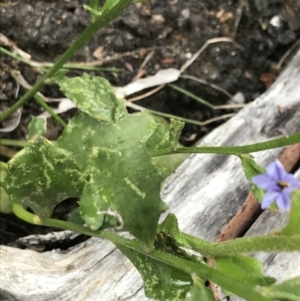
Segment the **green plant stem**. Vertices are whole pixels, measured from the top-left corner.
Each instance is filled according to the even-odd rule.
[[[272,252],[279,252],[300,251],[300,234],[296,234],[288,236],[271,234],[250,237],[238,238],[236,239],[218,243],[212,243],[198,238],[185,233],[181,233],[181,237],[188,243],[183,245],[190,248],[200,253],[206,257],[235,256],[242,253],[257,252],[261,251]]]
[[[290,135],[270,140],[263,142],[241,146],[215,147],[180,147],[176,149],[167,148],[165,149],[159,149],[154,151],[153,154],[154,157],[158,156],[174,154],[179,153],[207,153],[229,155],[238,155],[256,152],[274,148],[281,147],[289,145],[296,144],[300,142],[300,132]]]
[[[176,90],[194,99],[200,103],[212,109],[215,109],[214,105],[211,104],[203,99],[188,91],[174,84],[168,84],[168,86],[169,86],[175,90]]]
[[[290,251],[300,251],[300,234],[290,235],[291,236],[275,235],[265,235],[242,238],[218,243],[213,243],[195,237],[185,233],[181,233],[180,235],[187,244],[182,244],[182,246],[187,247],[202,254],[202,255],[207,257],[234,256],[243,253],[263,251],[285,252]],[[106,239],[115,244],[121,244],[129,248],[140,246],[139,242],[121,237],[111,232],[105,231],[94,231],[86,227],[69,222],[48,218],[41,219],[36,215],[28,212],[21,206],[17,204],[13,204],[12,208],[15,215],[21,219],[29,223],[74,231],[86,235]]]
[[[24,209],[21,205],[17,204],[13,204],[12,209],[15,215],[19,218],[31,224],[50,227],[59,228],[64,230],[68,230],[83,234],[88,236],[92,236],[108,240],[115,244],[122,244],[128,247],[135,247],[140,245],[138,242],[130,240],[131,239],[124,238],[112,232],[106,231],[94,231],[86,227],[69,222],[59,220],[55,219],[47,218],[40,219],[37,215],[31,213]]]
[[[239,296],[246,300],[253,301],[272,301],[272,299],[264,296],[258,292],[253,288],[231,276],[232,275],[225,274],[201,262],[194,263],[189,261],[164,252],[158,251],[152,251],[148,256],[165,264],[167,264],[176,268],[183,271],[192,276],[195,274],[200,277],[204,279],[208,279],[213,282]]]
[[[6,139],[0,139],[0,145],[13,146],[21,147],[25,147],[28,141],[24,140],[20,140]]]
[[[42,220],[36,215],[28,212],[21,206],[17,204],[13,204],[12,208],[15,215],[26,222],[33,224],[53,227],[68,230],[87,235],[109,240],[117,246],[126,247],[153,259],[174,267],[191,275],[195,273],[200,277],[210,280],[224,287],[249,301],[251,300],[262,301],[270,301],[272,300],[263,296],[250,287],[242,283],[236,283],[236,279],[228,275],[223,274],[203,263],[197,261],[197,263],[182,259],[168,253],[154,250],[155,251],[147,251],[139,242],[125,238],[108,231],[93,231],[88,228],[72,223],[54,219],[48,218]],[[214,245],[213,244],[208,242],[208,244]]]
[[[41,79],[40,81],[35,84],[32,88],[12,106],[7,110],[0,115],[0,122],[4,121],[7,118],[14,112],[21,107],[41,89],[44,85],[45,80],[53,76],[73,55],[100,29],[105,26],[120,14],[125,8],[131,4],[135,0],[120,0],[116,3],[115,3],[110,7],[94,22],[90,24],[71,46],[58,60],[48,71]]]
[[[22,62],[26,64],[30,64],[30,62],[22,57],[2,47],[0,47],[0,52],[1,52],[13,58],[18,61]]]
[[[66,127],[67,125],[60,116],[58,116],[48,104],[37,94],[33,96],[39,104],[56,120],[62,127]]]
[[[0,170],[4,170],[7,171],[8,169],[8,164],[2,161],[0,161]]]

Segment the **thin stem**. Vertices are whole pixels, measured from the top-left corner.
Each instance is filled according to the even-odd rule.
[[[4,139],[0,139],[0,145],[13,146],[21,147],[25,147],[28,141],[24,140],[20,140]]]
[[[154,115],[161,116],[163,117],[176,119],[184,122],[201,126],[204,126],[214,122],[230,118],[234,116],[234,114],[227,114],[223,115],[213,118],[209,119],[205,121],[198,121],[191,119],[184,118],[179,116],[176,116],[171,114],[165,113],[158,111],[145,108],[135,104],[130,101],[126,101],[126,106],[135,110],[142,111],[146,111]]]
[[[249,153],[257,152],[269,149],[276,148],[289,145],[296,144],[300,142],[300,132],[297,133],[263,142],[241,146],[216,147],[181,147],[174,150],[169,148],[165,149],[161,149],[155,150],[155,154],[152,156],[159,156],[180,153],[207,153],[229,155],[239,155]]]
[[[147,111],[155,115],[164,117],[169,118],[173,118],[187,123],[194,124],[199,126],[203,126],[213,122],[218,121],[225,119],[227,119],[233,117],[234,114],[228,114],[216,117],[202,122],[177,116],[170,114],[157,111],[149,109],[144,109]]]
[[[37,94],[33,96],[39,104],[56,120],[61,126],[65,128],[67,125],[60,116],[57,115],[50,106],[48,106],[46,102]]]
[[[208,257],[231,256],[235,256],[242,253],[257,252],[261,251],[272,252],[277,252],[300,251],[300,246],[299,242],[300,240],[300,234],[291,235],[289,236],[270,234],[250,237],[240,238],[235,239],[218,243],[211,243],[185,233],[181,233],[181,237],[189,244],[187,244],[191,249],[200,253],[204,256]]]
[[[242,281],[237,281],[237,279],[230,274],[226,274],[211,267],[204,263],[200,262],[195,263],[175,256],[171,254],[164,252],[158,251],[154,251],[146,255],[149,257],[152,257],[154,260],[162,262],[163,264],[171,266],[183,271],[187,274],[189,274],[192,278],[196,275],[204,279],[208,279],[222,287],[243,298],[250,301],[273,301],[269,297],[265,297],[254,288],[253,288],[246,283]]]
[[[0,52],[1,52],[13,58],[18,61],[22,62],[26,64],[30,64],[30,62],[24,58],[2,47],[0,47]]]
[[[48,218],[42,220],[36,215],[28,212],[21,206],[17,204],[13,204],[12,208],[15,215],[26,222],[33,224],[47,226],[69,230],[79,233],[109,240],[117,246],[126,255],[126,247],[155,260],[183,271],[190,275],[196,274],[200,277],[210,280],[226,288],[240,296],[250,300],[270,301],[270,299],[263,296],[247,285],[243,283],[235,283],[236,279],[229,275],[223,275],[223,273],[212,268],[201,262],[192,262],[175,256],[171,254],[155,250],[151,251],[147,250],[137,241],[128,239],[107,231],[93,231],[88,228],[72,223],[54,219]],[[197,251],[199,243],[194,243],[194,241],[199,239],[183,233],[181,234]],[[209,254],[217,246],[223,245],[225,243],[217,244],[206,242],[206,247],[209,247]],[[236,253],[240,253],[242,248],[240,247]],[[298,248],[299,250],[299,240],[297,240]],[[223,255],[224,251],[218,253]],[[247,251],[249,251],[249,243]]]
[[[176,85],[172,84],[168,84],[168,86],[188,96],[194,99],[200,103],[212,109],[214,109],[214,105],[211,104],[203,99],[188,91]]]
[[[55,219],[47,218],[42,219],[38,216],[27,211],[21,205],[17,204],[13,204],[12,209],[15,215],[19,218],[31,224],[50,227],[63,229],[64,230],[68,230],[83,234],[89,236],[91,236],[109,240],[110,241],[115,244],[122,244],[126,246],[131,248],[140,245],[138,242],[125,238],[111,232],[100,230],[94,231],[86,227],[69,222],[64,221]]]
[[[94,22],[89,25],[84,31],[76,40],[72,45],[58,60],[41,79],[41,80],[34,85],[31,89],[12,106],[7,110],[0,115],[0,122],[4,121],[7,118],[14,112],[21,107],[39,91],[44,85],[45,80],[53,76],[83,45],[100,29],[105,26],[115,18],[128,6],[134,1],[132,0],[120,0],[114,4],[110,7]]]
[[[26,60],[26,59],[18,55],[11,52],[0,46],[0,52],[2,52],[18,61],[22,62],[32,67],[38,68],[40,70],[44,72],[47,72],[47,68],[51,67],[55,64],[53,63],[45,63],[41,62],[41,63],[34,61],[30,60]],[[96,67],[90,66],[88,62],[87,61],[86,65],[83,63],[68,63],[63,65],[64,68],[69,69],[78,69],[96,71],[118,72],[124,71],[122,70],[124,69],[113,67]]]
[[[2,161],[0,161],[0,170],[4,170],[7,171],[8,169],[8,164]]]

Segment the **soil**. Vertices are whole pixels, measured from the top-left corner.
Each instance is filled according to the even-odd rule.
[[[210,44],[184,73],[219,86],[232,95],[242,95],[246,103],[252,101],[270,86],[282,68],[277,64],[283,56],[300,37],[300,0],[257,0],[253,1],[213,0],[209,1],[201,0],[152,0],[145,3],[137,3],[132,5],[111,24],[99,32],[73,57],[72,61],[81,62],[88,62],[99,59],[104,61],[101,71],[84,71],[91,74],[105,77],[115,86],[124,86],[134,79],[147,55],[151,50],[155,53],[143,68],[146,76],[155,74],[158,70],[168,68],[180,68],[192,54],[199,50],[210,38],[225,37],[234,39],[235,43],[225,42]],[[21,49],[31,55],[33,60],[41,62],[53,62],[65,51],[90,22],[90,14],[83,9],[83,4],[88,4],[87,0],[0,0],[1,8],[1,32],[15,43]],[[136,103],[144,107],[199,121],[203,121],[233,111],[212,110],[167,86],[159,92]],[[1,106],[9,106],[25,92],[21,87],[19,91],[16,82],[2,66],[8,66],[19,71],[32,86],[40,77],[38,70],[10,58],[2,53],[0,59],[1,65]],[[182,77],[176,84],[215,105],[226,104],[229,100],[228,96],[211,86],[187,79]],[[8,244],[17,238],[29,234],[23,232],[37,233],[41,230],[24,224],[25,230],[21,230],[8,224],[17,221],[6,215],[0,215],[0,243]],[[0,134],[2,138],[26,139],[27,125],[32,115],[38,115],[43,109],[33,99],[24,106],[20,125],[14,132]],[[219,125],[221,121],[206,126],[186,125],[181,138],[183,144],[190,145]],[[56,139],[62,128],[51,119],[48,126],[48,138]],[[59,97],[63,95],[56,86],[46,86],[42,92],[46,97]],[[76,113],[76,109],[61,115],[66,121]],[[80,75],[83,70],[74,70],[69,75]],[[0,159],[7,160],[2,154]]]

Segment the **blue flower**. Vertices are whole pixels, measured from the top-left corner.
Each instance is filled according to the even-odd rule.
[[[278,208],[284,211],[286,211],[290,208],[291,204],[291,198],[290,196],[292,192],[300,187],[300,183],[293,175],[286,172],[282,164],[277,160],[268,165],[266,168],[266,174],[257,175],[252,178],[252,182],[257,185],[261,189],[266,190],[266,193],[262,201],[261,206],[262,209],[265,209],[271,205],[275,201],[276,201]]]

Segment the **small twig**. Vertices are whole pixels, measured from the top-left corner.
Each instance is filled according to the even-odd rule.
[[[232,38],[234,39],[236,35],[240,22],[243,12],[244,2],[244,1],[245,0],[239,0],[239,2],[238,6],[236,10],[236,14],[235,17],[233,30],[232,34]]]
[[[128,101],[126,101],[126,106],[138,111],[147,111],[155,115],[156,115],[168,118],[172,118],[180,120],[184,122],[201,126],[204,126],[214,122],[230,118],[234,116],[235,115],[234,113],[228,114],[227,114],[213,118],[207,120],[202,122],[190,119],[189,119],[174,115],[153,110],[148,109],[138,105],[132,103]]]
[[[127,102],[132,102],[137,101],[141,99],[145,98],[152,95],[153,94],[154,94],[160,90],[165,87],[165,84],[158,86],[151,90],[141,95],[127,99]]]
[[[219,105],[215,106],[206,101],[194,94],[176,85],[172,84],[169,84],[167,85],[178,91],[194,99],[204,105],[214,110],[219,109],[233,109],[240,108],[245,106],[244,104],[240,105],[241,104],[235,104]]]
[[[230,114],[226,114],[213,118],[209,119],[203,122],[201,122],[202,126],[210,124],[215,122],[218,121],[231,118],[232,117],[236,114],[234,113],[228,113]]]
[[[152,51],[148,53],[148,54],[140,66],[138,70],[136,75],[135,76],[132,80],[133,81],[134,81],[141,77],[143,73],[142,72],[144,68],[148,62],[153,56],[155,53],[155,51]]]
[[[233,99],[233,95],[232,95],[227,91],[221,87],[215,84],[211,83],[210,83],[207,81],[196,77],[191,75],[182,75],[179,77],[183,78],[190,79],[198,82],[202,84],[210,86],[210,87],[223,93],[228,97],[231,99]]]
[[[15,53],[20,56],[26,60],[30,60],[31,59],[31,55],[25,52],[16,46],[17,45],[13,42],[11,40],[1,33],[0,34],[0,44],[5,45],[3,46],[7,46],[11,48],[12,48]]]
[[[222,38],[214,38],[207,40],[201,48],[184,64],[182,66],[180,69],[181,74],[182,73],[185,72],[188,67],[194,62],[205,49],[211,44],[222,42],[230,42],[234,44],[237,47],[241,49],[243,49],[242,46],[241,46],[230,38],[224,37],[220,37]]]
[[[10,53],[5,49],[1,47],[1,51],[6,54],[12,56],[16,59],[33,67],[41,68],[46,66],[47,68],[52,67],[55,63],[47,62],[38,62],[31,59],[31,55],[25,52],[21,49],[16,46],[13,42],[0,32],[0,41],[2,45],[12,48],[13,52],[14,53]],[[109,57],[105,59],[88,62],[73,62],[65,64],[64,67],[82,66],[89,67],[97,66],[117,60],[125,56],[130,56],[138,54],[140,50],[134,50],[136,51],[131,51]],[[145,51],[153,51],[153,50],[165,48],[165,47],[160,46],[156,47],[145,48]]]
[[[185,63],[184,63],[180,69],[180,73],[183,73],[199,56],[207,47],[209,45],[214,43],[223,42],[230,42],[234,44],[237,47],[241,49],[242,49],[242,47],[231,39],[229,38],[224,37],[222,38],[215,38],[207,40],[203,46]],[[155,93],[160,90],[166,86],[165,84],[161,85],[160,84],[159,88],[155,88],[142,95],[129,99],[127,100],[130,101],[136,101],[142,99],[151,95]],[[232,98],[231,94],[229,97]],[[235,108],[237,108],[236,105]]]
[[[283,64],[285,61],[290,55],[297,47],[298,46],[300,45],[300,39],[298,39],[286,52],[282,57],[278,63],[276,65],[277,68],[280,69],[281,69]]]
[[[156,51],[152,51],[148,53],[141,65],[139,69],[139,71],[144,68],[151,58],[154,56],[155,52]]]
[[[114,55],[110,57],[108,57],[104,59],[91,61],[89,62],[72,62],[68,63],[63,66],[65,68],[73,68],[94,67],[109,63],[118,60],[123,57],[128,56],[138,55],[140,50],[134,50],[136,51],[131,51],[120,54]],[[28,64],[32,67],[41,68],[45,67],[48,68],[52,67],[55,63],[47,62],[39,62],[26,59],[28,60],[23,60],[23,62]],[[145,51],[150,51],[163,48],[164,47],[153,47],[145,49]]]

